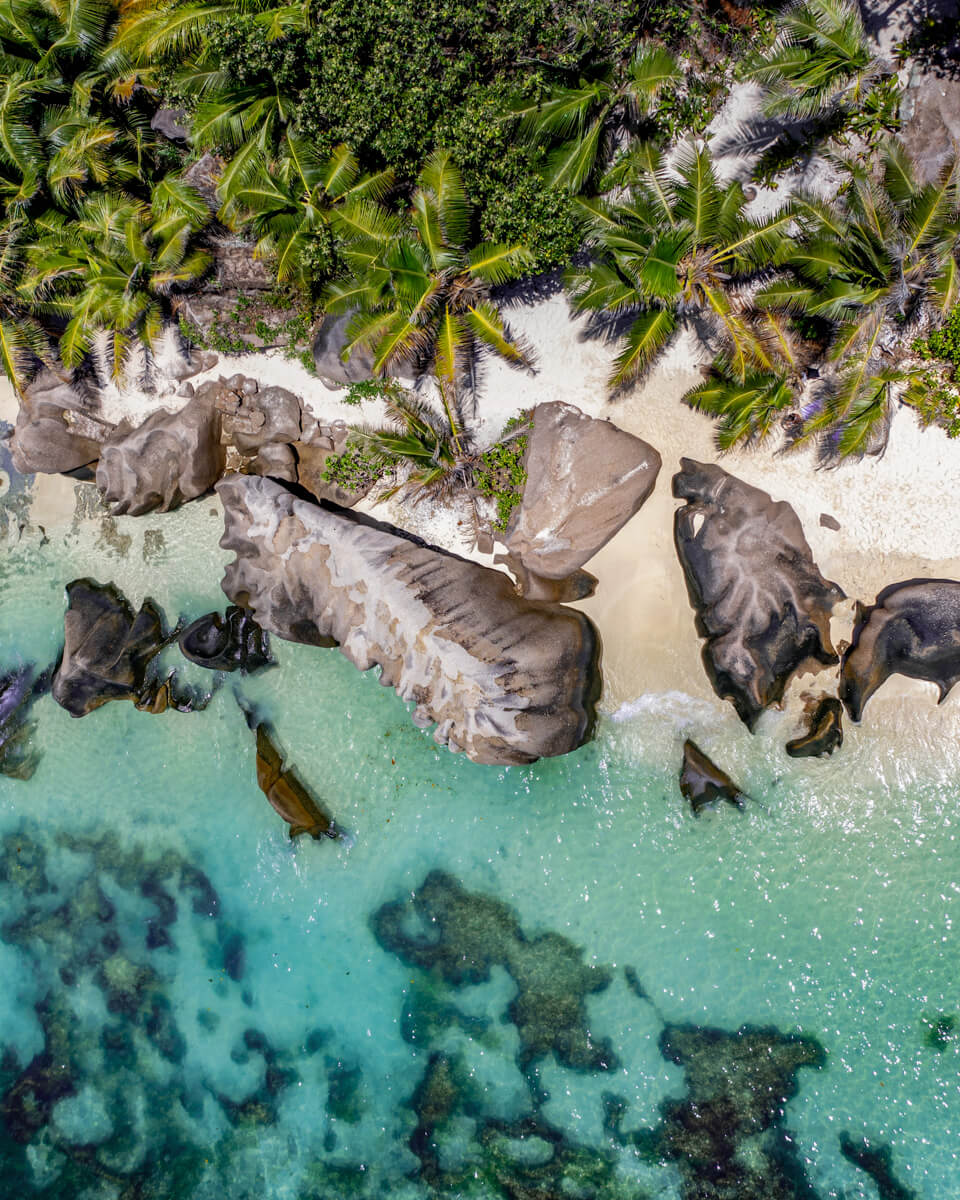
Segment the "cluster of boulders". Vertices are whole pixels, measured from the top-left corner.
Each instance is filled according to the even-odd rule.
[[[116,515],[165,511],[217,488],[226,515],[222,546],[236,552],[222,585],[235,608],[197,622],[180,636],[186,656],[220,670],[264,662],[260,631],[314,646],[336,646],[362,670],[378,665],[382,681],[414,705],[412,719],[421,726],[435,724],[435,739],[481,763],[520,763],[573,750],[591,736],[601,684],[599,634],[585,614],[562,604],[592,594],[597,582],[583,567],[637,512],[654,489],[662,459],[647,442],[565,403],[544,403],[532,410],[525,454],[526,486],[502,538],[509,575],[455,556],[349,510],[362,498],[322,479],[326,460],[345,448],[347,427],[319,423],[294,393],[240,374],[192,385],[185,376],[213,366],[208,355],[179,370],[181,411],[156,411],[136,428],[104,420],[94,391],[44,371],[26,392],[11,443],[18,471],[62,471],[93,479]],[[684,502],[675,516],[675,539],[711,685],[752,731],[766,708],[780,703],[794,674],[840,664],[830,633],[831,614],[845,592],[819,571],[794,508],[712,465],[683,459],[672,490]],[[938,682],[943,697],[960,676],[960,582],[913,580],[887,588],[869,609],[859,605],[852,643],[843,656],[839,687],[808,699],[808,728],[785,747],[793,757],[829,754],[842,744],[842,707],[857,722],[870,695],[894,672]],[[64,660],[54,684],[55,698],[77,713],[122,694],[155,711],[179,702],[167,683],[145,686],[145,668],[163,641],[157,615],[146,606],[136,615],[80,580],[72,586]],[[724,774],[692,743],[687,747],[683,789],[695,808],[722,792]],[[368,363],[342,363],[340,332],[331,325],[315,349],[333,384],[369,374]],[[97,663],[110,658],[107,674],[85,662],[91,646]],[[742,793],[730,782],[727,798],[741,805]]]

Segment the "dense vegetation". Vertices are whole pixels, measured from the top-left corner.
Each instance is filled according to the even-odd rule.
[[[684,325],[708,335],[717,355],[712,373],[686,400],[717,418],[719,445],[762,439],[789,414],[794,441],[817,438],[827,455],[859,454],[876,444],[896,396],[953,430],[924,397],[932,376],[909,348],[956,303],[960,189],[956,164],[925,186],[895,140],[899,97],[896,75],[874,55],[852,0],[810,0],[768,7],[710,0],[504,0],[483,7],[472,0],[293,0],[0,0],[0,360],[18,384],[42,358],[75,368],[105,332],[119,373],[132,337],[151,343],[183,294],[201,285],[224,227],[247,236],[288,294],[277,322],[257,311],[258,336],[317,309],[349,313],[348,342],[382,373],[402,365],[432,374],[441,385],[432,459],[460,472],[472,453],[458,415],[480,351],[526,363],[498,305],[498,288],[522,276],[562,266],[572,304],[624,339],[611,384],[619,387],[643,372]],[[757,181],[777,180],[801,147],[832,153],[839,182],[830,200],[796,191],[775,211],[759,217],[743,184],[717,174],[711,148],[696,140],[738,77],[758,81],[775,134],[754,168]],[[401,400],[387,413],[394,430],[430,442],[432,424]],[[181,176],[205,152],[213,153],[214,189],[201,196]],[[165,137],[153,127],[161,106],[186,109],[187,138]],[[214,317],[215,329],[181,328],[211,345],[245,340]],[[305,330],[287,339],[299,355]]]

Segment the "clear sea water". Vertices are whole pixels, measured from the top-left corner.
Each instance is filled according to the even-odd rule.
[[[348,1196],[694,1196],[681,1164],[617,1141],[604,1121],[605,1095],[622,1099],[624,1130],[657,1127],[664,1102],[685,1097],[684,1073],[659,1048],[665,1026],[767,1027],[817,1040],[826,1054],[823,1068],[800,1067],[780,1123],[806,1172],[807,1197],[876,1197],[876,1183],[839,1153],[840,1133],[888,1148],[899,1183],[927,1200],[960,1195],[960,1040],[929,1046],[924,1015],[960,1013],[956,920],[960,912],[957,830],[960,748],[931,738],[925,712],[907,713],[898,745],[855,735],[832,761],[789,761],[774,714],[751,738],[724,706],[672,692],[642,696],[601,721],[595,742],[569,757],[508,770],[478,766],[436,747],[393,693],[331,652],[272,641],[278,666],[243,680],[230,675],[203,713],[151,716],[117,702],[75,721],[45,696],[33,708],[39,765],[29,782],[0,777],[0,1083],[31,1136],[3,1134],[0,1193],[12,1195],[312,1198]],[[385,904],[408,898],[435,869],[513,910],[525,946],[552,931],[610,982],[584,999],[588,1038],[612,1045],[617,1065],[609,1070],[575,1070],[548,1052],[521,1071],[519,1032],[507,1015],[516,984],[501,964],[480,982],[458,986],[380,944],[370,921]],[[44,543],[30,535],[5,552],[0,567],[0,669],[54,660],[62,640],[65,583],[82,575],[117,583],[135,606],[150,593],[172,621],[223,607],[217,507],[203,501],[168,517],[86,521]],[[291,840],[256,785],[253,741],[234,696],[234,686],[274,724],[286,755],[346,832],[340,841]],[[411,1148],[416,1090],[436,1053],[446,1053],[470,1093],[431,1134],[445,1175],[431,1182]],[[753,798],[744,815],[728,808],[693,819],[676,783],[683,737],[696,736]],[[603,1182],[533,1184],[553,1145],[605,1164]],[[210,685],[213,676],[183,662],[174,647],[163,654],[186,683]],[[480,1146],[477,1131],[499,1121],[500,1136]]]

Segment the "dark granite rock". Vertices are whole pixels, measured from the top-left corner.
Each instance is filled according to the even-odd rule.
[[[503,539],[509,552],[505,560],[518,578],[522,593],[532,598],[553,600],[581,598],[592,593],[595,579],[588,591],[580,568],[602,548],[642,506],[654,488],[662,459],[652,446],[608,421],[591,418],[570,404],[551,402],[535,407],[524,459],[527,477],[521,504],[514,510]],[[572,579],[572,587],[558,591],[557,584]]]
[[[273,480],[233,474],[218,485],[227,523],[221,545],[237,552],[221,583],[229,599],[251,610],[262,627],[282,638],[312,645],[336,645],[362,671],[379,664],[382,683],[418,705],[412,719],[421,726],[437,721],[436,740],[482,763],[524,763],[573,750],[591,737],[599,685],[599,638],[589,619],[575,610],[520,599],[505,574],[436,550],[351,513],[330,510],[299,499]]]
[[[820,526],[838,532],[841,528],[840,522],[830,514],[826,513],[821,513],[819,519]]]
[[[26,389],[22,398],[11,443],[13,467],[20,473],[54,473],[74,471],[95,462],[100,457],[101,445],[113,432],[114,426],[100,416],[98,403],[85,398],[73,385],[48,369],[43,369]]]
[[[208,491],[222,474],[225,464],[225,451],[220,442],[220,413],[201,395],[202,389],[177,414],[161,410],[152,414],[134,431],[118,430],[103,447],[96,475],[97,485],[115,514],[141,515],[154,510],[167,511]]]
[[[793,673],[812,663],[819,667],[839,661],[830,640],[829,622],[833,606],[845,595],[838,585],[823,578],[816,566],[795,511],[785,502],[774,502],[768,494],[741,481],[716,466],[681,459],[681,470],[673,479],[674,495],[688,502],[675,513],[675,540],[699,634],[707,639],[703,651],[704,665],[716,693],[729,701],[751,731],[764,709],[779,702]]]
[[[831,754],[843,744],[842,721],[843,706],[837,697],[823,696],[818,702],[810,715],[808,729],[804,735],[788,742],[785,747],[787,754],[793,757],[818,757]]]
[[[292,840],[302,834],[308,834],[315,839],[322,837],[336,838],[338,834],[332,820],[318,805],[291,768],[284,769],[282,759],[266,727],[262,723],[256,727],[257,754],[256,759],[257,782],[270,804],[289,826],[289,835]]]
[[[338,390],[352,383],[373,379],[373,356],[368,350],[357,347],[346,362],[342,357],[346,342],[346,328],[353,316],[353,312],[337,315],[328,315],[316,332],[312,350],[315,369],[322,383],[330,390]]]
[[[744,795],[728,775],[703,753],[691,739],[684,741],[684,758],[679,780],[680,789],[684,797],[690,802],[694,815],[698,815],[702,807],[716,800],[723,800],[742,810],[744,806]]]
[[[25,781],[32,777],[40,756],[30,743],[36,724],[29,720],[30,709],[37,698],[49,691],[51,674],[49,669],[36,676],[32,665],[26,665],[0,678],[0,774]]]
[[[188,121],[188,115],[185,109],[166,106],[161,106],[154,114],[150,122],[150,128],[172,141],[186,141],[190,132]]]
[[[183,630],[178,640],[180,650],[189,661],[211,670],[232,672],[239,669],[244,675],[273,664],[274,660],[270,654],[269,637],[260,627],[249,612],[236,606],[229,606],[224,615],[216,612],[207,614],[194,621]]]
[[[868,700],[891,674],[899,674],[937,684],[942,702],[960,677],[960,582],[940,579],[914,579],[889,586],[879,593],[873,606],[859,605],[852,643],[843,659],[840,696],[852,720],[859,721]]]
[[[53,677],[52,692],[54,700],[74,717],[82,717],[110,700],[128,699],[140,704],[149,703],[155,690],[146,683],[147,666],[165,645],[162,617],[155,606],[147,599],[135,615],[123,594],[113,584],[101,585],[89,579],[75,580],[67,586],[68,609],[65,618],[65,644],[62,659]]]

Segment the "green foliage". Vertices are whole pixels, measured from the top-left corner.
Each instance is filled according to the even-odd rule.
[[[354,382],[348,385],[347,393],[342,402],[348,405],[358,407],[366,401],[389,399],[400,390],[400,386],[395,380],[388,378],[377,379]]]
[[[687,392],[682,400],[692,408],[715,417],[717,422],[715,439],[718,450],[725,451],[738,444],[760,443],[769,436],[781,414],[794,405],[794,388],[782,374],[750,368],[741,379],[721,357],[713,365],[710,378]]]
[[[493,500],[496,505],[496,515],[493,521],[493,528],[499,532],[504,531],[514,510],[522,500],[527,474],[524,466],[531,412],[527,411],[509,419],[504,428],[501,440],[480,455],[473,474],[474,486],[480,495]]]
[[[952,309],[943,325],[929,334],[927,338],[914,340],[913,349],[923,359],[937,358],[951,365],[954,371],[954,379],[960,384],[960,303]]]
[[[938,425],[952,438],[960,436],[960,304],[953,308],[944,324],[926,337],[913,342],[912,349],[922,360],[931,361],[931,369],[916,371],[902,399],[914,408],[923,426]]]
[[[239,295],[228,312],[215,311],[207,329],[203,330],[181,314],[179,318],[180,331],[185,340],[198,348],[215,350],[220,353],[234,355],[258,351],[264,346],[280,346],[286,359],[299,361],[310,374],[315,373],[312,351],[312,333],[315,316],[312,309],[287,315],[295,307],[305,305],[305,297],[293,291],[279,289],[260,295]]]
[[[325,481],[338,485],[348,492],[364,492],[382,481],[390,469],[383,459],[362,442],[349,444],[341,454],[329,456],[325,462],[322,477]]]
[[[788,206],[758,221],[746,216],[742,187],[736,182],[720,184],[708,150],[688,143],[678,148],[673,168],[668,168],[661,153],[647,145],[634,148],[611,170],[606,183],[624,188],[623,198],[614,202],[601,198],[579,201],[587,227],[593,262],[567,272],[567,286],[577,310],[635,317],[609,383],[615,387],[640,375],[672,337],[682,316],[695,311],[710,323],[721,340],[731,370],[742,380],[748,368],[772,369],[777,361],[793,357],[784,320],[758,318],[742,300],[744,286],[786,258],[793,245],[787,232],[795,217]]]

